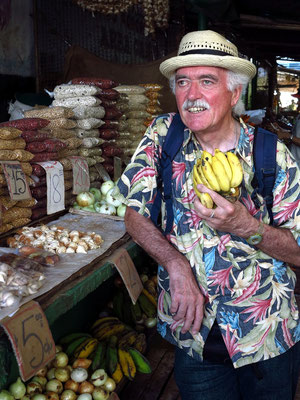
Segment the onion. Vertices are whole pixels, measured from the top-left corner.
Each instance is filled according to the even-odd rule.
[[[55,348],[56,353],[62,352],[63,349],[61,345],[56,345]]]
[[[106,400],[108,399],[110,394],[107,390],[102,387],[96,387],[94,391],[93,392],[92,396],[94,400]]]
[[[76,196],[76,201],[80,207],[83,207],[93,205],[95,202],[95,198],[93,194],[89,192],[82,192]]]
[[[20,377],[18,377],[16,381],[9,386],[9,392],[13,395],[15,399],[21,399],[26,393],[26,387],[25,385],[22,381]]]
[[[72,390],[72,391],[76,392],[78,391],[79,383],[74,381],[71,379],[69,379],[69,380],[65,382],[64,387],[64,389]]]
[[[32,399],[30,400],[46,400],[46,396],[43,394],[36,394],[30,398]]]
[[[71,379],[74,381],[79,383],[85,381],[88,377],[88,373],[86,369],[82,368],[77,368],[73,370],[71,374]]]
[[[47,367],[43,367],[45,368],[41,368],[38,372],[37,370],[36,376],[40,376],[45,377],[47,373],[48,368]]]
[[[47,378],[43,376],[37,376],[37,375],[33,377],[31,381],[31,382],[35,382],[39,383],[42,387],[43,388],[45,388],[47,382]]]
[[[66,353],[62,352],[57,352],[55,358],[53,362],[53,366],[57,368],[60,367],[66,367],[68,364],[68,357]]]
[[[0,395],[0,400],[14,400],[14,398],[12,394],[7,390],[1,390]]]
[[[148,328],[154,328],[152,327],[156,326],[157,322],[157,319],[155,318],[146,318],[144,322],[145,326]]]
[[[58,393],[52,392],[54,391],[49,391],[45,393],[46,399],[49,400],[59,400],[59,396]]]
[[[78,391],[80,394],[87,393],[92,393],[94,389],[95,388],[93,384],[87,381],[82,381],[84,382],[81,382],[79,386]]]
[[[41,385],[39,383],[35,382],[29,382],[26,387],[27,394],[29,394],[31,398],[31,396],[38,393],[42,393],[43,390]]]
[[[63,367],[57,367],[54,372],[55,378],[61,382],[66,382],[70,377],[70,373],[68,369]]]
[[[105,382],[103,386],[104,386],[104,388],[110,392],[113,392],[116,388],[116,384],[115,382],[112,378],[108,377]]]
[[[30,400],[31,399],[30,396],[26,395],[24,396],[23,396],[21,400]]]
[[[75,360],[72,366],[74,369],[79,367],[87,369],[89,368],[92,362],[92,360],[85,358],[80,358]]]
[[[55,379],[55,369],[54,367],[50,369],[49,369],[47,373],[47,378],[48,380]]]
[[[85,394],[80,394],[77,398],[77,400],[92,400],[92,395],[88,393],[83,393]]]
[[[107,378],[107,374],[104,369],[97,369],[91,376],[90,380],[93,385],[97,387],[98,387],[104,384]]]
[[[60,396],[60,400],[75,400],[77,397],[76,393],[74,391],[67,389],[62,392]]]
[[[56,379],[51,379],[53,380],[48,381],[46,385],[46,391],[48,391],[60,394],[63,390],[63,383]]]

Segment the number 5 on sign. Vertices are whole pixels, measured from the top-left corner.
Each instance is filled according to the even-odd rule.
[[[13,200],[18,200],[31,199],[31,195],[27,181],[26,176],[22,169],[20,162],[16,161],[6,161],[1,163],[2,165],[9,191],[10,197]]]
[[[2,320],[2,325],[8,335],[14,349],[22,379],[25,381],[35,375],[37,371],[49,363],[55,356],[55,344],[49,328],[48,322],[41,308],[38,303],[34,301],[30,301],[23,306],[11,317],[7,317]]]

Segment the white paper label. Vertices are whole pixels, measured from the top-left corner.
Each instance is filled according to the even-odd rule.
[[[20,162],[16,161],[2,161],[2,165],[8,188],[11,200],[21,200],[30,199],[32,198],[31,194],[25,174],[22,169]]]
[[[73,156],[68,158],[71,160],[73,171],[73,194],[78,194],[84,191],[88,191],[90,187],[90,183],[89,170],[87,162],[84,157],[77,156]]]
[[[64,205],[65,197],[65,192],[64,179],[63,168],[62,164],[57,161],[49,161],[45,162],[38,162],[37,164],[41,165],[45,169],[46,173],[47,191],[47,213],[48,215],[65,209],[65,203]]]

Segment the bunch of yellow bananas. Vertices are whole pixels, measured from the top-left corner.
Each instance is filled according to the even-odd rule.
[[[238,158],[235,154],[229,151],[225,153],[216,148],[214,156],[207,151],[203,151],[201,159],[198,160],[193,169],[193,184],[195,192],[203,205],[207,208],[213,208],[214,204],[211,196],[207,193],[201,193],[197,188],[197,184],[204,184],[206,187],[219,193],[230,200],[230,198],[236,199],[240,193],[238,188],[243,179],[243,172],[242,167]]]

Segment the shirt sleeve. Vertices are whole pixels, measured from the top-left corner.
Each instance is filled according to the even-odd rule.
[[[152,124],[147,129],[130,162],[123,173],[118,182],[118,187],[120,191],[120,200],[128,206],[147,218],[151,216],[151,209],[157,190],[157,183],[159,156],[161,152],[161,143],[163,136],[167,134],[168,120],[170,118],[162,116],[154,120]]]
[[[273,213],[275,225],[289,229],[300,246],[300,170],[293,156],[284,144],[278,141],[277,152],[277,162],[279,170],[278,171],[274,187],[273,196]]]

